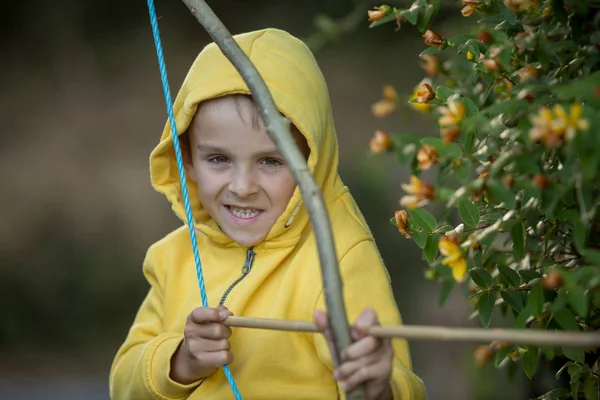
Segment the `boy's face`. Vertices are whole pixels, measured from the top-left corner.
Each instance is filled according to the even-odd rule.
[[[223,97],[202,105],[199,109],[188,131],[191,149],[184,149],[186,169],[190,179],[197,183],[199,197],[204,207],[226,235],[244,247],[250,247],[262,242],[278,218],[285,210],[296,186],[294,178],[260,120],[251,123],[253,107],[248,98],[236,103],[236,99],[229,97]],[[296,142],[306,140],[302,137],[296,138]],[[304,150],[308,148],[304,141]]]

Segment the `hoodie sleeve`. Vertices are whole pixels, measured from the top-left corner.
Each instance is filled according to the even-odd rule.
[[[117,353],[112,365],[110,373],[110,397],[114,400],[141,398],[168,400],[182,399],[188,397],[200,383],[200,381],[185,385],[180,384],[170,379],[170,360],[183,339],[183,333],[170,333],[162,332],[163,301],[163,286],[165,278],[165,261],[163,255],[155,245],[149,249],[144,262],[144,274],[151,287],[139,309],[133,324],[125,341]]]
[[[381,325],[389,326],[400,325],[402,321],[393,295],[389,277],[376,247],[372,240],[364,240],[353,247],[344,255],[340,262],[340,267],[344,288],[344,299],[349,321],[351,325],[365,308],[371,308],[375,310]],[[426,400],[425,388],[422,380],[413,373],[407,340],[393,339],[394,357],[392,374],[390,382],[395,400]],[[315,335],[315,344],[320,358],[333,370],[330,352],[326,341],[322,335]],[[321,293],[315,309],[326,310],[324,293]],[[343,391],[339,390],[341,399],[345,398]]]

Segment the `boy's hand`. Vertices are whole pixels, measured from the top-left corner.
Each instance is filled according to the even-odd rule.
[[[231,329],[221,323],[232,314],[225,306],[219,306],[215,308],[206,308],[200,307],[195,309],[189,314],[184,331],[184,339],[171,360],[171,372],[170,377],[177,382],[184,384],[188,384],[211,375],[220,367],[231,363],[233,359],[228,339],[231,335]]]
[[[366,335],[366,329],[371,326],[379,325],[376,313],[370,309],[366,309],[361,313],[352,329],[352,338],[356,341],[345,350],[343,357],[344,361],[341,365],[334,358],[334,364],[336,368],[334,372],[334,378],[340,382],[344,390],[348,391],[360,384],[364,384],[368,399],[373,400],[393,399],[390,383],[393,361],[393,348],[389,339],[381,339]],[[315,323],[319,330],[325,335],[331,351],[333,347],[333,343],[328,325],[327,314],[322,311],[316,311],[314,315]]]

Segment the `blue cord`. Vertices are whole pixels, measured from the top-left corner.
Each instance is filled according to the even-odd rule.
[[[172,101],[169,88],[166,69],[160,37],[157,19],[153,0],[147,0],[150,17],[161,77],[171,131],[172,139],[175,152],[185,208],[187,223],[189,230],[200,290],[201,298],[203,307],[208,308],[208,303],[205,285],[203,277],[196,236],[191,207],[189,201],[188,190],[186,181],[184,168],[174,114]],[[224,364],[223,369],[236,400],[241,400],[242,398],[234,379],[228,366]]]

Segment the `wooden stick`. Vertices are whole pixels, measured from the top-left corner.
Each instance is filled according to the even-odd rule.
[[[600,348],[600,332],[553,331],[535,330],[464,328],[457,328],[434,326],[403,325],[386,327],[378,326],[367,329],[368,334],[377,337],[414,339],[415,340],[457,341],[468,342],[481,342],[488,343],[494,341],[523,345],[557,346],[593,348]],[[236,316],[226,318],[224,325],[232,327],[299,332],[318,332],[317,327],[312,322],[258,318],[235,317]]]

